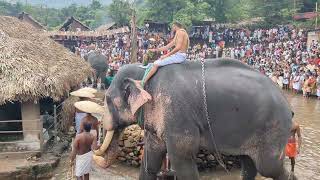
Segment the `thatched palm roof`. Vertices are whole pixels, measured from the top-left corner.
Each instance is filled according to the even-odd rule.
[[[130,32],[130,30],[128,26],[125,26],[121,28],[104,31],[75,31],[77,32],[69,31],[49,31],[45,33],[48,36],[69,36],[86,37],[95,37],[110,36],[116,34],[122,33],[126,33]]]
[[[38,30],[28,23],[22,22],[17,19],[12,17],[0,16],[0,100],[0,104],[3,104],[9,101],[18,101],[37,100],[43,97],[51,97],[55,100],[59,99],[67,93],[74,86],[78,85],[88,77],[92,72],[90,65],[80,58],[77,57],[72,53],[60,45],[44,35],[41,31]]]
[[[110,28],[111,28],[117,24],[114,22],[110,22],[112,23],[109,23],[102,25],[95,29],[97,30],[95,31],[102,32],[110,30]]]
[[[22,12],[18,15],[18,19],[20,19],[22,21],[27,22],[34,26],[34,27],[39,29],[44,30],[46,29],[41,23],[36,20],[30,15],[28,13]]]
[[[90,31],[91,29],[80,21],[72,16],[68,18],[67,18],[65,22],[63,24],[59,29],[59,31],[77,31],[77,28],[80,28],[82,32],[83,31]]]

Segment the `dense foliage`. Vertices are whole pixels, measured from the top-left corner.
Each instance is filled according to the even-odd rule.
[[[87,6],[73,4],[67,7],[59,9],[51,8],[44,6],[33,6],[20,3],[12,4],[0,0],[0,14],[5,15],[16,15],[22,11],[29,13],[42,24],[52,29],[62,24],[68,16],[73,16],[92,28],[95,28],[109,21],[114,21],[121,25],[129,24],[132,10],[136,8],[138,23],[143,24],[143,20],[147,19],[170,22],[177,20],[188,26],[206,19],[211,19],[221,23],[236,23],[240,21],[247,20],[253,17],[264,17],[264,23],[268,25],[292,23],[292,17],[295,12],[306,12],[315,11],[315,4],[317,0],[112,0],[112,3],[106,6],[102,5],[98,0],[92,0],[91,4]]]

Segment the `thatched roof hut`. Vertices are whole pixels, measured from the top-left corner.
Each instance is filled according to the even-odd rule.
[[[22,12],[18,15],[18,19],[22,20],[21,21],[30,23],[31,25],[38,29],[45,30],[46,28],[42,25],[30,15],[28,13]]]
[[[112,23],[109,23],[102,25],[97,28],[96,29],[97,32],[103,32],[116,28],[118,25],[114,22],[110,22]]]
[[[77,19],[72,16],[68,18],[59,29],[59,31],[79,31],[77,30],[86,31],[91,31],[91,29],[87,26],[85,25]]]
[[[50,97],[55,100],[59,100],[63,96],[70,91],[71,88],[78,85],[86,79],[92,72],[90,65],[83,60],[67,50],[62,46],[52,40],[39,30],[27,23],[19,21],[17,18],[12,17],[0,16],[0,101],[0,105],[10,101],[34,101],[46,97]]]

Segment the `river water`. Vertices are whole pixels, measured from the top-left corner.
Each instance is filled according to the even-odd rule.
[[[302,147],[300,155],[298,155],[296,162],[296,172],[297,176],[301,179],[316,180],[320,180],[320,101],[314,98],[308,99],[303,98],[301,95],[295,95],[290,93],[286,93],[287,98],[293,109],[295,113],[294,121],[299,122],[302,132]]]
[[[320,180],[320,101],[314,98],[306,99],[301,96],[303,95],[295,95],[288,92],[284,92],[295,113],[294,121],[298,122],[301,128],[303,141],[302,142],[302,147],[300,155],[298,155],[296,162],[295,175],[301,180]],[[115,180],[125,180],[138,179],[139,169],[126,166],[122,164],[114,164],[111,168],[107,169],[102,169],[95,167],[91,175],[91,179],[96,180],[102,179]],[[210,171],[201,173],[201,180],[240,180],[240,174],[239,170],[234,170],[229,173],[227,173],[221,170],[222,171]],[[290,163],[288,159],[286,159],[286,167],[289,171],[290,167]],[[257,180],[264,180],[267,178],[257,177]]]

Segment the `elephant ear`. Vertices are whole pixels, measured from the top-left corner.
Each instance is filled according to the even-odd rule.
[[[142,86],[136,81],[132,79],[128,78],[127,77],[124,81],[124,99],[130,107],[131,111],[131,113],[134,115],[136,113],[139,108],[152,99],[150,94],[142,88]]]

